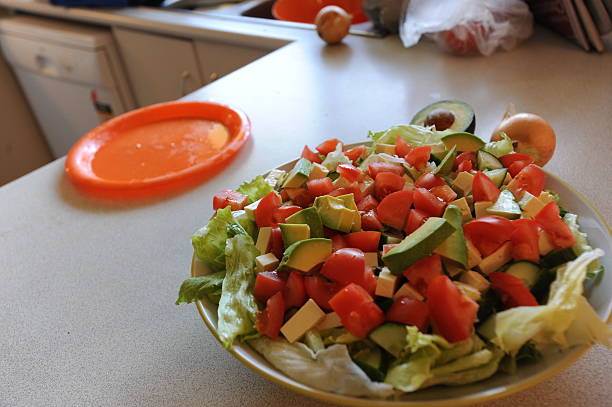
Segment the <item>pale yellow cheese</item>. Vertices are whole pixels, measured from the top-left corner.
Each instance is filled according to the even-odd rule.
[[[540,255],[544,256],[554,250],[555,248],[548,233],[543,230],[539,232],[539,238],[538,242],[539,250]]]
[[[257,271],[261,272],[266,271],[270,271],[276,269],[279,263],[279,259],[272,253],[268,253],[256,257],[255,262],[256,260],[256,265]]]
[[[479,251],[472,242],[468,239],[466,239],[467,248],[468,252],[468,256],[467,267],[469,268],[473,268],[477,266],[482,261],[482,257]]]
[[[503,185],[508,185],[512,180],[513,179],[509,172],[506,172],[506,175],[503,181]]]
[[[311,171],[309,175],[309,180],[322,178],[328,175],[329,171],[326,167],[322,165],[317,163],[313,163],[313,165]]]
[[[378,259],[378,253],[376,252],[365,252],[364,255],[366,265],[370,266],[371,267],[378,267],[379,264]]]
[[[407,297],[421,301],[425,298],[414,288],[408,283],[406,282],[397,290],[393,296],[393,299],[396,300],[402,297]]]
[[[376,295],[385,297],[392,298],[394,294],[397,287],[398,281],[398,277],[392,274],[388,268],[385,266],[379,274],[377,279],[377,283],[375,293]]]
[[[512,260],[512,243],[508,241],[503,244],[494,252],[485,258],[479,263],[478,267],[482,273],[489,275],[488,274],[499,269],[508,262]]]
[[[472,219],[472,215],[471,210],[467,201],[465,197],[461,198],[450,202],[449,205],[453,205],[457,206],[460,210],[462,214],[463,220],[464,222],[468,221]]]
[[[486,210],[493,205],[493,202],[487,201],[481,201],[479,202],[475,202],[474,205],[476,218],[484,217],[485,216],[489,216],[489,214]]]
[[[545,205],[552,201],[554,201],[553,195],[546,191],[543,191],[539,196],[540,201]]]
[[[481,293],[475,288],[467,284],[463,283],[459,281],[453,281],[453,282],[460,290],[463,294],[474,301],[479,301],[481,297]]]
[[[385,153],[391,155],[395,155],[395,145],[389,144],[380,143],[376,145],[376,153]]]
[[[490,284],[488,280],[479,273],[472,270],[468,270],[463,273],[460,277],[461,282],[470,286],[482,293],[488,289]]]
[[[530,219],[534,218],[537,214],[545,205],[540,199],[534,196],[527,191],[525,191],[519,203],[525,217]]]
[[[331,312],[326,314],[316,326],[316,329],[320,331],[333,328],[342,326],[343,325],[339,316],[335,312]]]
[[[306,332],[314,327],[324,318],[325,314],[313,300],[309,299],[280,329],[281,332],[291,344],[301,338]]]
[[[272,227],[261,227],[259,230],[258,239],[257,237],[256,247],[260,252],[262,254],[266,254],[270,245],[271,236],[272,232]]]
[[[453,180],[453,185],[461,191],[466,195],[471,191],[474,177],[475,176],[466,171],[458,173],[454,181]]]

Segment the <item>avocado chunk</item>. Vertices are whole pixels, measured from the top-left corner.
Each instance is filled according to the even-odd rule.
[[[310,238],[310,227],[306,224],[279,224],[280,230],[281,228],[283,242],[285,247],[291,246],[292,244],[301,240],[305,240]]]
[[[347,233],[355,229],[359,230],[361,221],[360,216],[353,199],[352,194],[336,197],[326,195],[317,197],[314,202],[314,206],[320,215],[323,224],[329,228]]]
[[[473,108],[465,102],[453,100],[446,100],[433,103],[420,110],[412,119],[411,124],[426,126],[434,125],[438,131],[449,130],[459,132],[467,131],[473,133],[475,129],[475,114]]]
[[[454,133],[443,136],[441,140],[445,146],[449,149],[456,145],[456,151],[463,152],[475,152],[481,149],[486,144],[483,140],[473,134],[466,132],[460,132],[458,133]]]
[[[300,158],[294,167],[289,173],[286,178],[284,182],[283,187],[288,188],[299,188],[307,181],[313,166],[313,165],[308,159]]]
[[[455,231],[434,250],[434,252],[446,258],[456,262],[467,268],[467,246],[463,231],[463,216],[459,207],[453,205],[449,205],[442,216],[455,228]]]
[[[330,239],[318,238],[310,238],[312,239],[301,240],[294,243],[285,250],[283,257],[279,265],[279,269],[287,268],[292,268],[303,272],[307,272],[319,264],[323,262],[331,255],[332,249],[332,243]]]
[[[310,237],[316,238],[317,237],[323,237],[323,224],[320,216],[316,208],[312,207],[307,208],[303,209],[286,218],[285,222],[289,224],[305,224],[309,226],[310,230]]]
[[[515,201],[514,196],[510,190],[502,190],[496,202],[490,207],[485,210],[491,215],[495,215],[507,218],[508,219],[515,219],[519,218],[521,214],[521,210],[519,204]]]
[[[451,173],[453,168],[454,163],[456,156],[456,146],[453,146],[449,152],[445,156],[437,166],[433,173],[435,174],[446,175]]]
[[[415,231],[406,237],[404,240],[382,257],[383,262],[385,263],[392,273],[397,275],[413,264],[422,259],[431,255],[435,249],[455,231],[455,228],[445,219],[437,217],[431,217]]]
[[[386,323],[376,328],[369,334],[369,338],[378,345],[395,357],[398,357],[407,345],[407,339],[406,339],[408,332],[405,325],[390,323]]]

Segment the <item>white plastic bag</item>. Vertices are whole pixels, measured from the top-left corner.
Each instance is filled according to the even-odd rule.
[[[415,45],[424,33],[433,38],[439,46],[451,52],[459,54],[467,54],[479,52],[484,55],[490,55],[499,47],[507,51],[513,48],[520,42],[530,37],[533,31],[533,17],[525,3],[519,0],[412,0],[407,2],[400,24],[400,36],[405,47],[409,47]]]

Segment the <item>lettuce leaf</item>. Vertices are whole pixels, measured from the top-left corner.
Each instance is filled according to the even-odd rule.
[[[498,158],[506,154],[514,152],[512,141],[505,133],[501,133],[502,140],[490,142],[485,144],[483,150],[493,155]]]
[[[491,349],[493,350],[485,349],[454,362],[454,368],[460,370],[454,370],[448,373],[440,373],[442,370],[434,371],[434,375],[423,384],[422,388],[437,385],[461,385],[475,382],[483,380],[491,376],[497,372],[500,362],[505,354],[502,351],[496,348]]]
[[[437,131],[432,127],[426,127],[415,125],[400,125],[398,126],[394,126],[384,131],[376,132],[369,132],[368,137],[372,139],[372,150],[375,151],[378,144],[396,144],[397,137],[400,137],[406,141],[410,145],[418,147],[423,146],[439,146],[443,149],[443,144],[441,141],[441,137],[446,134],[453,133],[450,131]]]
[[[343,164],[350,164],[351,160],[347,158],[344,154],[342,150],[343,147],[341,143],[337,143],[336,150],[329,153],[327,155],[321,164],[325,167],[330,171],[336,171],[338,165]]]
[[[587,240],[587,235],[581,231],[578,222],[578,216],[571,213],[566,213],[563,217],[564,222],[569,226],[576,239],[576,244],[572,248],[575,254],[578,256],[585,252],[593,250],[593,249],[589,244]],[[599,261],[599,259],[595,259],[587,266],[587,278],[593,278],[603,271],[603,267]]]
[[[201,300],[207,298],[218,305],[221,295],[223,279],[225,278],[225,271],[215,272],[204,276],[194,277],[185,280],[182,284],[179,290],[178,298],[176,301],[176,305],[183,303],[191,303],[197,300]]]
[[[239,234],[228,239],[225,250],[226,268],[226,275],[223,281],[221,296],[218,309],[218,333],[222,343],[227,348],[231,347],[235,339],[242,335],[247,335],[253,333],[258,309],[253,293],[253,287],[256,274],[255,267],[255,258],[259,253],[252,239],[247,234]]]
[[[272,187],[268,182],[265,181],[264,177],[260,175],[255,178],[251,181],[242,183],[236,191],[243,194],[248,196],[249,202],[250,204],[262,198],[274,189]]]

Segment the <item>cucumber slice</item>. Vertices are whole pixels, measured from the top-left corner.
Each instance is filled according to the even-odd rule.
[[[398,357],[405,347],[407,343],[406,339],[407,333],[405,325],[390,323],[386,323],[374,329],[369,335],[369,338],[388,352],[395,357]]]
[[[538,280],[540,276],[542,271],[539,265],[528,261],[519,261],[508,266],[505,272],[519,278],[524,281],[526,286],[530,289],[534,287]]]
[[[502,186],[508,170],[505,168],[498,168],[500,169],[486,170],[482,172],[489,177],[498,187],[499,188]]]
[[[396,244],[400,243],[403,239],[403,237],[399,235],[394,235],[387,233],[383,233],[381,234],[380,245],[381,249],[383,244]]]
[[[369,364],[358,359],[352,358],[353,362],[374,382],[383,382],[385,376],[383,372],[378,368],[374,367]]]
[[[447,153],[441,162],[437,166],[433,173],[436,174],[443,175],[451,173],[456,156],[456,146],[453,146],[451,150]]]
[[[430,156],[430,161],[434,162],[437,166],[440,165],[441,162],[445,155],[443,154],[437,155],[439,154],[431,153]]]
[[[478,150],[477,155],[477,161],[478,169],[482,171],[486,170],[499,169],[504,168],[503,164],[493,155],[483,150]]]
[[[544,268],[551,269],[566,263],[573,260],[577,257],[575,253],[572,248],[567,248],[560,250],[554,251],[542,257],[541,264]]]

